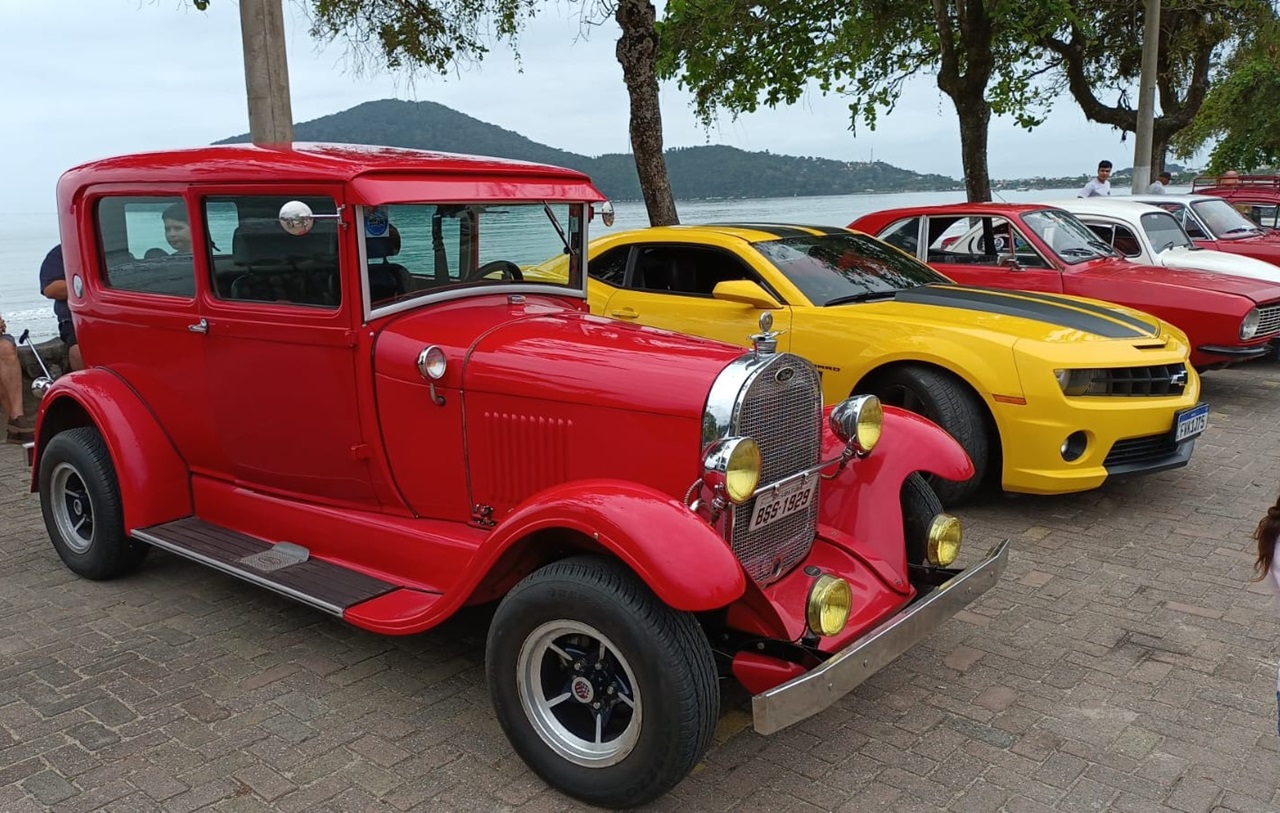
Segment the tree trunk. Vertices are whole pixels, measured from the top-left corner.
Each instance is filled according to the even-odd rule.
[[[991,187],[989,175],[987,153],[990,115],[990,106],[979,96],[977,101],[962,102],[954,100],[960,126],[963,167],[967,200],[971,202],[987,202],[991,200]]]
[[[1153,132],[1151,163],[1151,180],[1156,180],[1165,167],[1165,162],[1169,141],[1174,133],[1162,133],[1158,129]]]
[[[622,32],[616,47],[616,57],[622,68],[630,103],[630,134],[633,153],[641,189],[652,226],[677,225],[679,221],[664,158],[662,124],[656,68],[658,53],[658,37],[655,26],[656,12],[650,0],[619,0],[615,16]]]

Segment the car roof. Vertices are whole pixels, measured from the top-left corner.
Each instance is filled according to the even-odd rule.
[[[588,176],[577,170],[515,160],[393,147],[299,142],[285,145],[234,144],[124,155],[82,164],[65,172],[58,186],[76,189],[88,183],[189,183],[193,181],[243,183],[293,181],[349,181],[361,176],[414,175],[427,174],[465,178],[502,176],[514,180],[543,179],[559,184],[590,183]]]
[[[1162,202],[1174,201],[1185,204],[1189,204],[1201,201],[1220,200],[1224,200],[1220,196],[1197,194],[1166,194],[1162,195],[1145,195],[1133,196],[1132,200],[1158,205]]]
[[[1045,205],[1058,207],[1074,213],[1117,217],[1136,221],[1144,214],[1162,210],[1150,203],[1130,198],[1100,197],[1046,201]]]

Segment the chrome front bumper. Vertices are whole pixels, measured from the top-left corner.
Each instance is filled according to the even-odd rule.
[[[752,698],[754,729],[761,734],[771,734],[824,710],[917,643],[957,612],[972,602],[998,582],[1007,562],[1009,542],[1005,540],[993,547],[984,561],[954,576],[809,672]]]

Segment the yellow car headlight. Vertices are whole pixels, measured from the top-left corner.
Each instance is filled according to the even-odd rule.
[[[875,395],[861,395],[848,398],[838,404],[830,414],[829,425],[835,435],[848,445],[852,445],[859,453],[866,454],[873,450],[878,443],[881,436],[883,420],[883,409],[880,401]]]
[[[752,438],[733,437],[720,440],[708,447],[703,456],[703,483],[735,504],[745,503],[754,495],[759,483],[762,465],[761,454],[757,443]]]
[[[934,517],[928,530],[927,543],[927,558],[933,566],[946,567],[953,563],[959,554],[962,543],[963,533],[961,523],[956,517],[946,514],[939,514]]]
[[[818,635],[826,637],[835,635],[843,630],[848,621],[852,606],[852,591],[848,582],[843,579],[824,574],[815,581],[809,593],[807,612],[807,619],[810,629]]]

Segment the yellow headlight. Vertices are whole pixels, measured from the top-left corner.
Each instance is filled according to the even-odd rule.
[[[808,624],[811,630],[821,636],[833,636],[843,630],[850,616],[852,604],[852,592],[848,582],[843,579],[823,574],[815,582],[809,594],[807,613]]]
[[[720,492],[732,503],[741,504],[752,497],[759,483],[762,464],[759,446],[752,438],[732,437],[714,443],[704,452],[703,465],[703,483],[715,491]]]
[[[872,395],[860,395],[848,398],[837,405],[830,414],[829,424],[833,432],[846,444],[851,443],[858,452],[865,454],[873,450],[880,440],[883,421],[883,408],[879,399]]]
[[[929,562],[935,566],[946,567],[954,562],[960,551],[963,535],[961,523],[956,517],[946,514],[938,514],[932,521],[928,531],[927,554]]]

